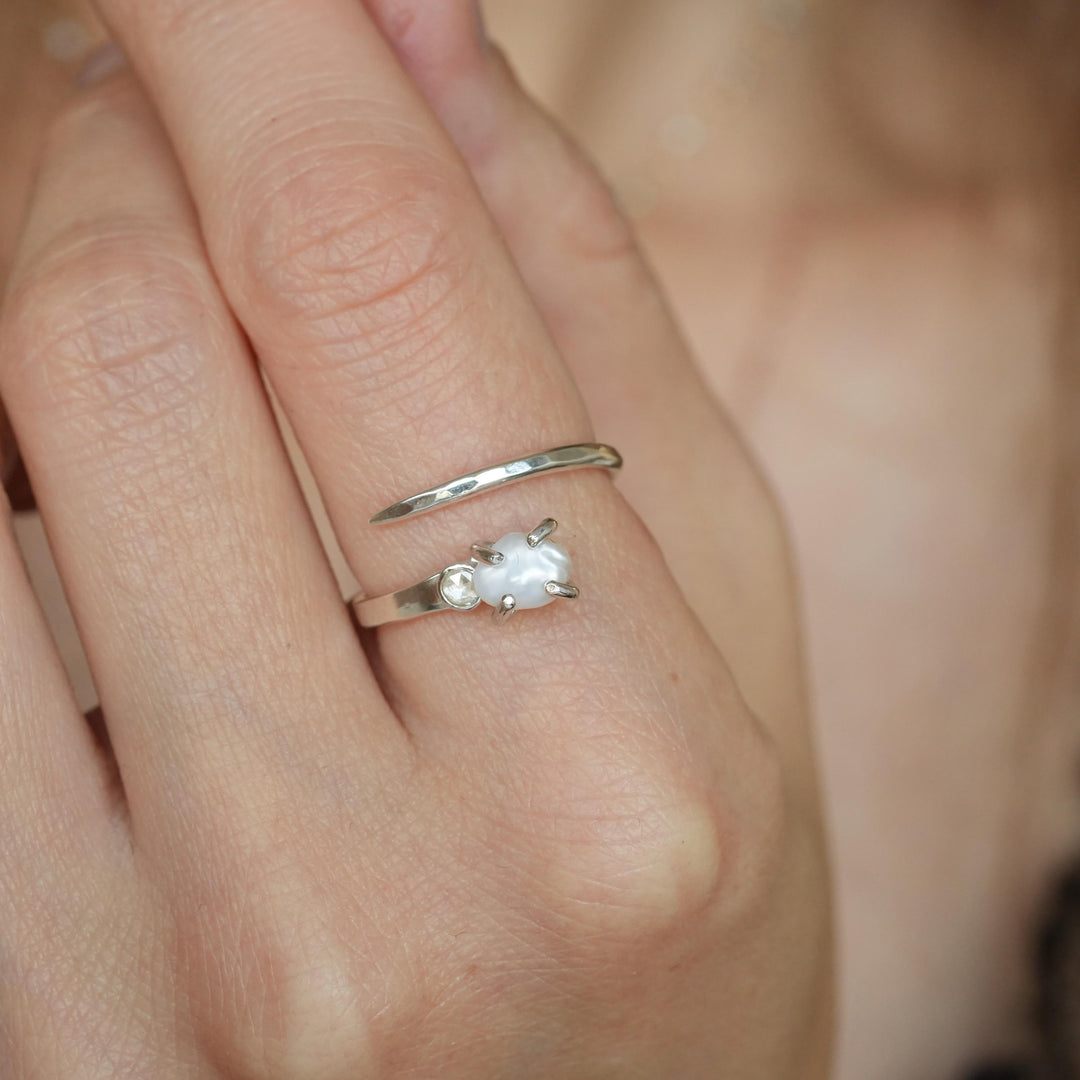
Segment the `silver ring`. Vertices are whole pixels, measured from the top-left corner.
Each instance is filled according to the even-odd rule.
[[[369,519],[371,524],[384,524],[428,512],[454,502],[473,497],[494,488],[517,482],[547,471],[599,467],[616,470],[622,466],[622,457],[612,446],[590,443],[559,447],[495,465],[458,477],[436,487],[402,500],[380,511]]]
[[[374,627],[442,611],[470,611],[483,602],[491,606],[496,620],[505,620],[519,610],[541,607],[558,599],[576,599],[579,589],[570,582],[571,562],[564,548],[549,538],[558,526],[554,519],[547,518],[530,533],[511,532],[496,542],[472,544],[472,558],[468,562],[454,563],[415,584],[386,595],[367,599],[357,596],[350,602],[362,627]]]

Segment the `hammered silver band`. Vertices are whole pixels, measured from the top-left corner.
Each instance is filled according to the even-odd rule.
[[[568,470],[595,467],[616,470],[622,466],[622,456],[613,448],[604,444],[588,443],[558,447],[488,467],[450,480],[438,486],[399,501],[373,515],[369,520],[371,524],[380,525],[419,515],[465,499],[474,497],[492,489],[555,470]]]

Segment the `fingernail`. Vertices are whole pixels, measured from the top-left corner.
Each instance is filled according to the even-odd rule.
[[[94,51],[85,62],[77,78],[77,85],[82,88],[87,88],[101,82],[109,76],[126,67],[127,62],[124,54],[114,42],[107,42]]]

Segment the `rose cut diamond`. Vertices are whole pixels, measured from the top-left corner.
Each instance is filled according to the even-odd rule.
[[[439,591],[444,601],[452,607],[461,610],[468,610],[474,607],[481,601],[474,586],[473,579],[474,570],[472,566],[465,564],[457,564],[444,570],[439,581]]]

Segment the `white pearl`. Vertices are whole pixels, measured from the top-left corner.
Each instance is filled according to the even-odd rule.
[[[544,589],[548,581],[570,582],[571,562],[568,554],[561,546],[550,540],[544,540],[535,548],[528,546],[526,533],[515,532],[506,535],[491,546],[505,557],[497,566],[479,562],[473,574],[473,584],[481,599],[496,608],[505,594],[515,597],[517,609],[539,608],[555,599]]]

